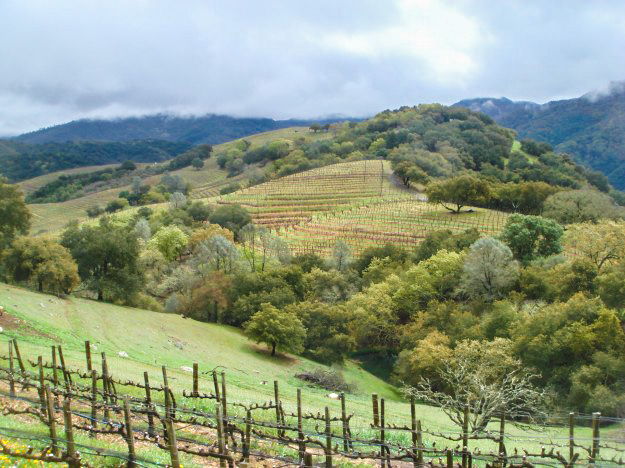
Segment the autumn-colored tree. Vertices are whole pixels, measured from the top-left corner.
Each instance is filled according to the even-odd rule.
[[[568,226],[565,238],[566,243],[573,251],[592,262],[596,266],[599,271],[607,264],[618,261],[625,258],[625,222],[605,221],[594,224],[590,223],[576,224]]]

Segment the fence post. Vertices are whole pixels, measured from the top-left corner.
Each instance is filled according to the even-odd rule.
[[[26,378],[25,374],[26,370],[20,353],[18,344],[16,339],[13,339],[13,346],[15,350],[16,355],[21,372],[24,378]]]
[[[70,390],[71,381],[71,377],[67,371],[61,344],[57,346],[58,349],[59,357],[63,374],[64,380],[66,387],[66,391],[69,392]]]
[[[423,465],[424,457],[424,451],[423,447],[422,436],[421,422],[419,419],[417,422],[417,447],[418,445],[417,454],[417,465],[421,466]]]
[[[92,371],[92,365],[91,352],[90,341],[86,339],[85,344],[85,351],[86,357],[87,371],[90,372]]]
[[[467,468],[468,460],[468,441],[469,419],[469,407],[466,403],[464,408],[463,423],[462,446],[462,468]]]
[[[276,410],[276,423],[277,433],[279,437],[284,435],[283,429],[280,429],[281,423],[282,423],[280,411],[279,386],[278,381],[274,379],[274,395]]]
[[[152,410],[153,412],[152,406],[150,385],[149,382],[148,372],[146,370],[144,373],[145,392],[146,396],[146,402],[148,421],[148,434],[150,437],[154,437],[155,433],[154,420]]]
[[[346,453],[349,449],[348,438],[347,423],[346,408],[345,395],[342,391],[340,395],[341,407],[342,433],[343,437],[343,448]]]
[[[217,404],[216,409],[217,434],[218,438],[218,447],[220,455],[225,455],[226,453],[224,436],[223,421],[222,417],[221,404]],[[220,467],[226,467],[226,462],[225,458],[220,458]]]
[[[47,404],[48,419],[48,423],[51,441],[51,449],[54,456],[58,456],[58,444],[56,430],[56,425],[54,409],[54,405],[52,395],[49,386],[46,386],[45,388]]]
[[[575,413],[570,411],[569,416],[569,467],[575,462],[573,460],[575,447],[574,444],[574,437],[575,417]]]
[[[91,425],[94,429],[97,428],[97,371],[94,369],[91,370],[92,390],[91,415]],[[91,431],[90,437],[95,438],[97,434],[93,431]]]
[[[251,410],[247,409],[246,414],[246,424],[244,440],[243,445],[243,462],[249,463],[250,452],[251,434],[251,424],[252,420],[251,415]]]
[[[302,417],[302,408],[301,393],[301,389],[297,388],[297,422],[299,445],[299,459],[300,463],[304,462],[306,453],[305,450],[305,446],[303,430]]]
[[[40,398],[41,410],[44,415],[47,410],[46,400],[45,393],[45,380],[43,368],[43,363],[42,356],[38,356],[38,366],[39,386],[38,391]]]
[[[222,415],[224,420],[224,422],[227,417],[227,402],[226,383],[226,379],[225,372],[223,371],[221,372],[222,388],[221,400],[222,406]]]
[[[53,344],[51,347],[52,362],[53,370],[53,382],[54,388],[58,388],[58,367],[56,353],[56,348]]]
[[[411,416],[411,424],[412,446],[412,450],[414,455],[413,460],[413,465],[415,468],[418,466],[417,453],[417,427],[416,414],[415,399],[412,395],[410,400]]]
[[[375,393],[373,393],[372,396],[373,417],[373,423],[375,427],[379,427],[379,420],[378,399],[378,395]]]
[[[304,462],[303,466],[306,468],[312,468],[313,466],[313,457],[312,453],[306,452],[304,455]]]
[[[499,439],[498,450],[501,463],[502,467],[505,463],[506,452],[505,443],[505,421],[506,415],[504,411],[500,418],[500,422]]]
[[[129,400],[128,396],[124,396],[124,407],[125,429],[128,447],[128,461],[127,468],[134,468],[136,465],[135,461],[136,457],[134,442],[134,436],[132,428],[132,423],[130,409]]]
[[[599,453],[599,449],[600,435],[599,427],[601,412],[596,412],[592,414],[592,443],[591,460],[591,464],[594,464]]]
[[[109,407],[109,400],[110,402],[109,394],[108,371],[107,361],[106,360],[106,356],[104,352],[101,353],[102,363],[102,370],[103,392],[104,414],[104,420],[108,422],[110,418]]]
[[[12,343],[13,342],[9,341],[9,381],[10,393],[10,397],[13,398],[16,396],[15,388],[14,375],[14,369],[13,348]]]
[[[381,465],[382,467],[386,466],[386,456],[387,448],[385,444],[385,402],[384,398],[380,398],[380,427],[381,425],[380,434],[380,445]],[[390,467],[390,460],[388,464]]]
[[[331,423],[329,409],[326,405],[325,409],[326,443],[325,468],[332,468],[332,438]]]
[[[446,464],[447,468],[453,468],[453,450],[447,449],[446,452]]]
[[[69,459],[67,462],[69,468],[80,468],[80,462],[76,453],[74,440],[73,435],[72,419],[70,407],[70,399],[65,399],[63,403],[63,407],[65,428],[66,441],[67,447],[67,452]]]
[[[194,361],[193,366],[193,388],[192,395],[194,396],[198,396],[199,394],[199,372],[198,363]]]
[[[213,370],[213,379],[215,392],[216,400],[219,403],[221,400],[220,396],[220,392],[218,383],[217,372],[216,370]]]
[[[174,424],[171,418],[166,418],[166,425],[168,436],[167,440],[169,448],[172,468],[180,468],[180,464],[179,460],[176,437]]]

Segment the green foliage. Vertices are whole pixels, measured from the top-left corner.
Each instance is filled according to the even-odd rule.
[[[554,221],[537,216],[514,214],[509,217],[501,236],[502,241],[510,248],[513,253],[515,258],[526,264],[532,260],[539,257],[546,257],[560,253],[562,249],[561,240],[563,233],[562,227]]]
[[[341,306],[333,306],[319,302],[304,301],[286,307],[284,310],[292,313],[299,318],[306,330],[306,337],[304,341],[304,355],[325,363],[342,363],[347,356],[354,350],[355,346],[354,340],[349,332],[347,312]]]
[[[489,302],[501,297],[505,291],[511,287],[518,277],[518,264],[514,261],[512,252],[506,245],[491,237],[487,237],[479,240],[471,246],[465,259],[460,287],[471,298],[482,298]]]
[[[180,256],[185,249],[188,243],[188,237],[178,226],[167,226],[158,230],[150,240],[150,244],[153,244],[162,254],[167,260],[171,261]]]
[[[121,162],[131,159],[138,162],[157,162],[169,159],[190,148],[190,144],[150,140],[119,143],[95,141],[65,141],[61,143],[32,144],[17,142],[3,142],[4,148],[10,147],[11,151],[0,151],[0,162],[3,168],[3,173],[12,181],[19,181],[48,173],[70,168]],[[93,140],[101,140],[99,137]]]
[[[236,234],[244,226],[252,221],[251,217],[247,210],[239,205],[222,205],[215,210],[209,217],[209,221],[214,224],[217,224],[232,231]]]
[[[560,192],[550,196],[545,200],[543,216],[553,219],[562,224],[590,222],[595,223],[602,219],[623,219],[625,212],[622,207],[617,207],[610,196],[591,190],[575,190]]]
[[[420,243],[416,249],[413,259],[416,263],[428,259],[441,250],[445,250],[453,252],[459,252],[467,248],[480,238],[479,230],[472,228],[461,233],[453,234],[451,230],[445,230],[435,231],[427,234],[424,240]]]
[[[271,356],[275,356],[277,349],[288,352],[297,353],[302,352],[304,341],[306,337],[306,330],[300,320],[294,313],[284,310],[282,311],[268,303],[262,303],[259,311],[254,314],[246,325],[245,329],[247,336],[258,342],[267,344],[271,349]]]
[[[4,248],[8,247],[15,237],[20,234],[26,234],[30,227],[31,214],[24,201],[23,195],[16,186],[8,184],[5,179],[0,176],[0,256]]]
[[[77,265],[79,275],[88,288],[96,293],[98,300],[120,301],[125,302],[131,299],[133,295],[137,293],[143,285],[143,273],[138,269],[137,264],[139,253],[139,245],[136,237],[128,227],[117,226],[107,218],[101,218],[97,226],[70,224],[63,234],[61,244],[69,250]]]
[[[450,179],[432,182],[428,186],[426,190],[429,201],[435,203],[439,203],[447,209],[457,213],[465,206],[470,205],[478,206],[487,204],[491,196],[491,187],[488,182],[475,176],[467,174],[455,177]]]
[[[45,238],[37,238],[23,237],[16,240],[6,254],[4,261],[8,272],[16,282],[28,282],[32,281],[36,283],[40,292],[46,291],[48,292],[69,294],[80,281],[76,264],[67,249],[51,239]]]

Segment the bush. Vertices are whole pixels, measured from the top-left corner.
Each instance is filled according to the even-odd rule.
[[[86,212],[89,217],[92,218],[98,217],[99,215],[103,214],[105,210],[100,206],[97,206],[99,205],[88,208],[87,208]]]
[[[352,385],[347,383],[341,373],[333,369],[328,369],[318,368],[311,371],[298,374],[295,375],[296,378],[320,387],[330,391],[341,392],[345,392],[349,393],[354,391],[355,387]]]
[[[224,195],[230,193],[240,190],[241,188],[240,184],[238,182],[234,182],[220,189],[220,194]]]

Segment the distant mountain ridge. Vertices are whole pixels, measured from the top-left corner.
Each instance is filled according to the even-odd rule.
[[[195,117],[184,117],[165,114],[158,114],[149,116],[122,118],[110,120],[98,119],[94,120],[86,119],[78,120],[23,134],[12,139],[28,143],[61,143],[73,141],[125,142],[139,140],[155,140],[181,142],[196,144],[218,144],[253,134],[292,126],[309,125],[313,123],[328,123],[347,119],[303,120],[275,120],[268,118],[241,118],[212,114]]]
[[[520,101],[512,101],[506,98],[487,98],[465,99],[453,105],[459,106],[488,115],[501,125],[516,130],[520,138],[528,138],[548,142],[554,146],[557,151],[571,154],[581,163],[595,170],[603,172],[614,186],[620,189],[625,189],[625,83],[613,83],[607,93],[588,93],[578,98],[550,102],[542,104]]]

